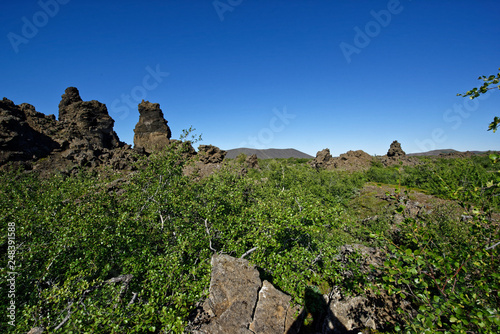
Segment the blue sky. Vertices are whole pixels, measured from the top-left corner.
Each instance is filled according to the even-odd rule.
[[[496,0],[469,1],[451,0],[434,1],[414,0],[365,1],[262,0],[170,1],[19,0],[1,3],[0,66],[3,77],[0,83],[0,98],[4,96],[17,103],[31,103],[40,112],[57,115],[59,101],[66,87],[76,86],[84,100],[97,100],[107,105],[109,113],[115,120],[115,130],[122,141],[133,144],[133,130],[139,118],[137,104],[143,99],[160,104],[175,138],[192,125],[203,138],[202,144],[211,144],[227,149],[243,146],[257,148],[295,148],[312,155],[324,148],[329,148],[334,156],[357,148],[373,155],[385,155],[392,140],[398,140],[406,152],[418,152],[441,148],[453,148],[459,150],[500,150],[500,135],[485,130],[495,115],[500,116],[500,92],[493,92],[478,102],[455,96],[481,84],[476,77],[497,73],[500,66],[500,2]]]

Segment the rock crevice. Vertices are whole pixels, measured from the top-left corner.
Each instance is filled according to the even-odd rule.
[[[268,281],[261,281],[259,273],[255,266],[250,264],[248,260],[235,258],[227,255],[215,255],[211,259],[212,271],[209,294],[197,316],[192,323],[192,333],[202,334],[229,333],[281,334],[288,333],[295,333],[293,325],[297,323],[297,319],[292,316],[298,313],[298,306],[292,306],[291,297],[278,290]],[[292,308],[295,312],[289,312]]]
[[[212,272],[208,297],[192,316],[189,331],[197,334],[228,333],[283,334],[298,334],[303,329],[308,333],[313,330],[317,333],[340,334],[363,331],[368,328],[375,330],[385,330],[398,319],[395,310],[399,307],[407,307],[398,297],[388,295],[382,291],[378,294],[368,289],[364,295],[352,296],[343,292],[340,288],[336,287],[327,295],[322,295],[311,289],[305,291],[305,307],[293,304],[292,297],[278,290],[267,280],[261,281],[257,268],[244,259],[215,254],[211,260]],[[344,277],[350,279],[349,266],[359,265],[362,271],[368,273],[375,267],[380,267],[385,259],[385,254],[378,249],[356,244],[340,246],[337,261],[345,268]],[[314,312],[314,323],[307,328],[302,327],[306,313]],[[368,274],[369,280],[374,279]]]

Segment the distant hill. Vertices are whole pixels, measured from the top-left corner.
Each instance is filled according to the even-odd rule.
[[[463,152],[452,149],[437,149],[439,150],[434,150],[425,152],[417,153],[411,153],[406,155],[409,156],[437,156],[441,154],[457,153],[457,154],[461,153],[465,153],[467,152]],[[473,154],[485,154],[491,151],[466,151]]]
[[[300,158],[313,159],[314,157],[302,152],[295,149],[267,149],[259,150],[261,149],[241,148],[237,148],[228,150],[227,151],[226,158],[232,159],[236,158],[239,154],[243,153],[249,155],[256,154],[258,159],[263,159],[296,158]]]
[[[292,148],[284,149],[263,149],[241,148],[227,150],[226,158],[232,159],[236,158],[239,154],[243,153],[249,155],[256,154],[259,159],[299,158],[314,159],[314,157],[312,156]],[[406,155],[410,157],[413,156],[438,156],[441,154],[447,154],[451,153],[460,154],[467,153],[451,149],[436,149],[438,150],[426,151],[428,152],[410,153]],[[473,154],[484,154],[490,151],[467,151]]]
[[[434,150],[425,152],[415,153],[410,153],[406,155],[408,156],[436,156],[442,154],[455,153],[459,153],[459,151],[452,149],[437,149],[439,150]]]

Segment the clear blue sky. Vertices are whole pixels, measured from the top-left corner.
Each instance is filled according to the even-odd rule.
[[[426,1],[422,0],[356,1],[271,0],[169,1],[19,0],[1,2],[0,67],[2,75],[0,94],[19,104],[25,102],[34,105],[39,112],[57,115],[59,101],[67,86],[76,86],[84,100],[97,100],[106,104],[120,139],[131,144],[135,125],[139,117],[137,105],[142,98],[160,104],[175,138],[192,125],[203,138],[203,144],[212,144],[227,149],[243,146],[258,148],[294,148],[313,155],[319,150],[329,147],[334,156],[358,148],[370,154],[384,155],[393,140],[398,140],[407,153],[439,148],[453,148],[459,150],[500,150],[500,135],[485,130],[495,115],[500,116],[500,92],[494,92],[488,98],[472,104],[456,94],[480,85],[477,76],[497,73],[500,66],[500,4],[498,0],[466,1],[456,0]]]

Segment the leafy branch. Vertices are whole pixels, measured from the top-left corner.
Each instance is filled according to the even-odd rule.
[[[500,89],[500,72],[497,75],[483,76],[478,77],[478,80],[483,80],[484,84],[479,87],[474,88],[470,90],[463,94],[457,94],[457,96],[468,97],[472,100],[473,99],[477,98],[481,95],[486,93],[490,90],[495,89]],[[495,116],[493,122],[489,123],[488,131],[493,130],[491,131],[496,132],[500,123],[500,118]],[[500,71],[500,67],[499,70]]]

